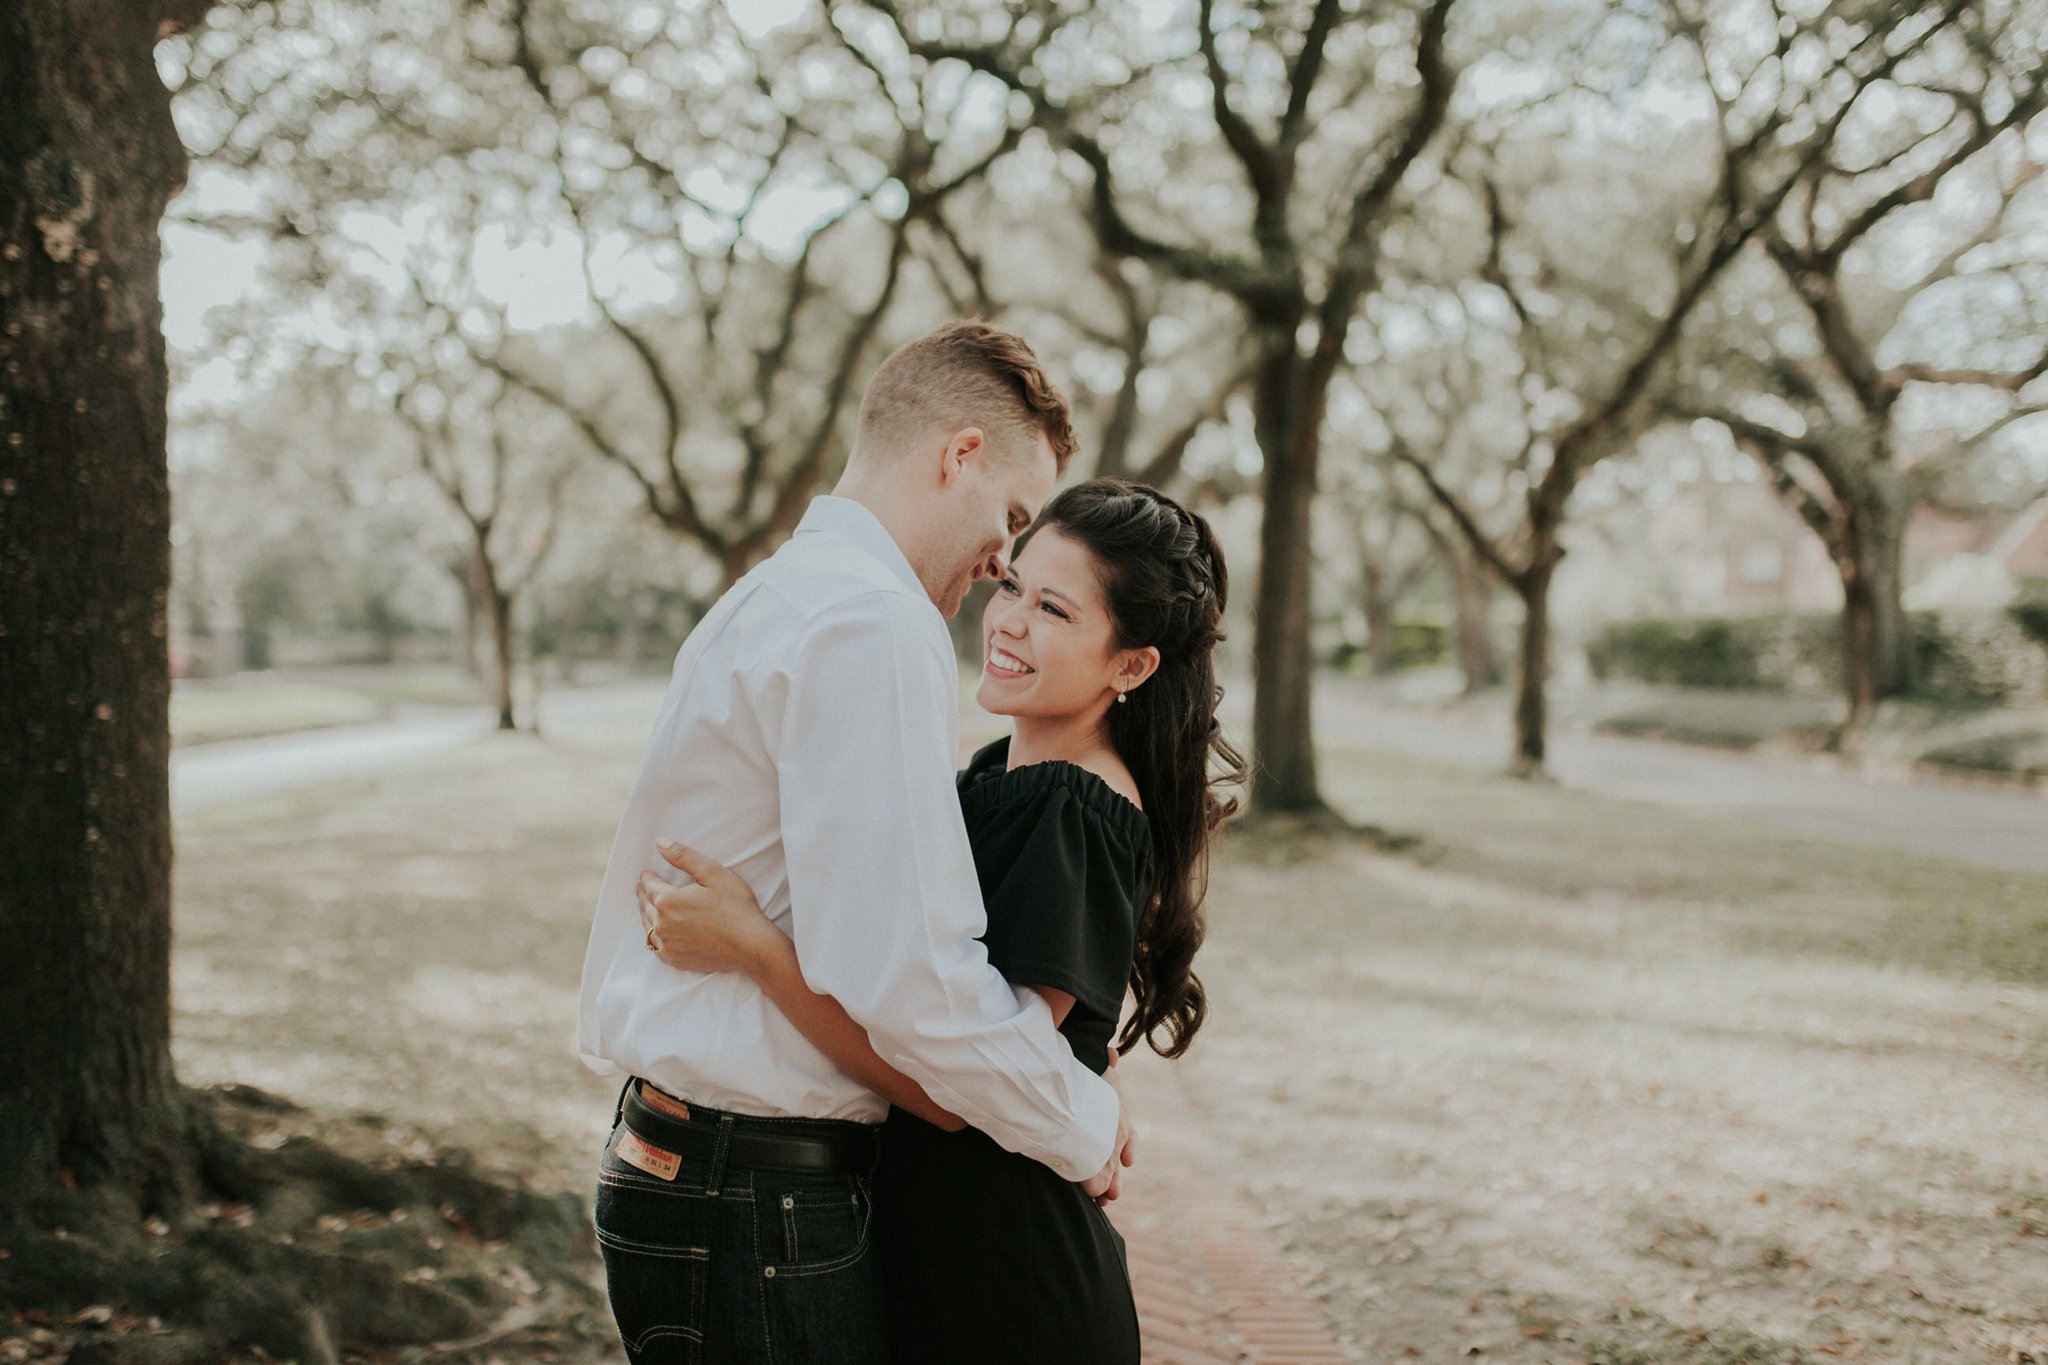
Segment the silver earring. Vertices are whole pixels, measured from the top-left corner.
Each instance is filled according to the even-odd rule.
[[[1116,700],[1118,704],[1122,704],[1128,701],[1128,692],[1119,691]]]

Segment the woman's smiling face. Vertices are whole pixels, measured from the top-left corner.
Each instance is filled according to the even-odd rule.
[[[1115,630],[1090,551],[1050,526],[1035,534],[1011,564],[983,614],[984,667],[976,695],[979,705],[993,714],[1050,718],[1079,717],[1114,702],[1122,652],[1116,648]]]

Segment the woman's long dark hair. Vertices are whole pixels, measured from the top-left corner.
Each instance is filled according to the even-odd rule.
[[[1221,695],[1212,658],[1220,639],[1229,583],[1223,557],[1207,522],[1154,488],[1106,477],[1083,482],[1059,494],[1046,506],[1034,529],[1052,528],[1090,550],[1113,622],[1118,650],[1157,647],[1161,660],[1155,674],[1108,709],[1106,736],[1135,779],[1150,827],[1155,880],[1140,914],[1130,980],[1136,1007],[1117,1041],[1125,1053],[1142,1038],[1165,1058],[1183,1054],[1208,1012],[1205,991],[1191,965],[1203,938],[1209,848],[1217,829],[1239,807],[1236,798],[1218,796],[1217,786],[1244,783],[1245,760],[1223,736],[1215,714]]]

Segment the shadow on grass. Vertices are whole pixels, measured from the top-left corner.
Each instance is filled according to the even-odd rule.
[[[1383,853],[1430,860],[1432,849],[1421,835],[1377,824],[1353,820],[1331,806],[1309,812],[1266,812],[1255,805],[1229,823],[1227,837],[1237,855],[1264,863],[1291,863],[1325,859],[1343,847],[1362,847]]]

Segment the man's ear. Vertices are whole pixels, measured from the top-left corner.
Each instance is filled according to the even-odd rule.
[[[969,426],[954,432],[948,439],[941,453],[940,482],[942,487],[950,488],[972,464],[983,457],[985,437],[981,428]]]

